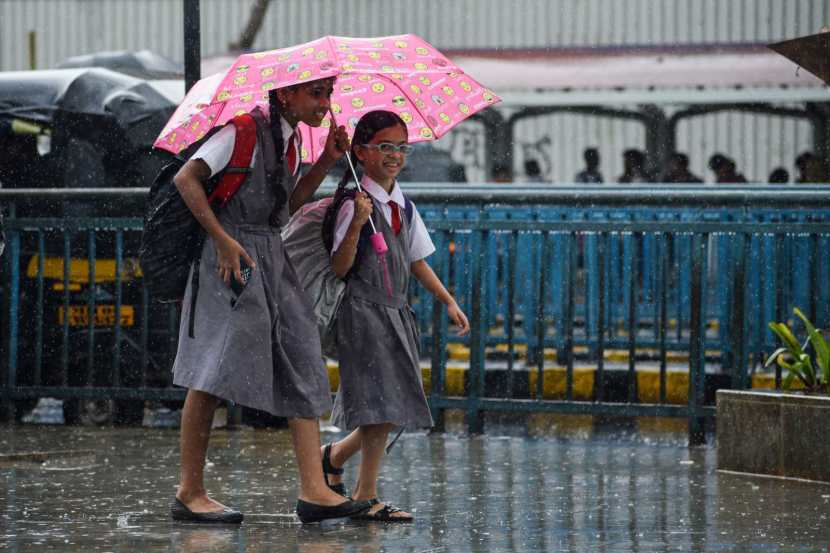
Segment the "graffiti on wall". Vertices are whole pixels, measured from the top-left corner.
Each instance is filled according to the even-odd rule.
[[[517,151],[521,157],[514,166],[518,168],[517,171],[521,172],[515,176],[524,176],[524,165],[527,160],[535,160],[538,164],[541,172],[541,176],[546,180],[552,179],[553,167],[551,152],[552,146],[552,138],[548,135],[544,135],[534,141],[519,141]]]
[[[462,125],[436,143],[436,147],[449,152],[453,160],[465,166],[468,174],[483,173],[487,170],[484,129],[479,126],[466,126]],[[518,176],[523,173],[524,160],[534,159],[539,163],[543,176],[548,179],[552,175],[553,169],[551,150],[553,141],[549,135],[544,135],[534,140],[519,140],[514,143],[514,166]]]
[[[478,126],[475,127],[462,125],[440,140],[436,145],[449,152],[453,160],[464,165],[468,172],[471,170],[477,170],[482,171],[486,169],[484,149],[484,132],[482,128]]]

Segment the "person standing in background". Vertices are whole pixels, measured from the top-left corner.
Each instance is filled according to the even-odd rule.
[[[618,178],[618,182],[627,184],[640,183],[647,183],[652,181],[645,169],[645,155],[642,151],[635,149],[628,149],[623,153],[624,173]]]
[[[598,150],[592,147],[584,150],[583,157],[585,162],[586,168],[575,176],[575,182],[589,184],[599,184],[603,183],[603,177],[598,169],[600,161]]]
[[[807,178],[807,167],[810,162],[814,157],[813,152],[805,151],[798,155],[795,160],[795,166],[798,171],[798,175],[795,181],[797,183],[804,183],[808,182]]]
[[[716,183],[723,184],[741,184],[748,182],[744,175],[737,172],[735,162],[731,159],[720,153],[715,153],[710,159],[708,165],[710,169],[715,173],[716,179]]]
[[[770,174],[768,178],[768,184],[785,184],[789,183],[789,174],[787,170],[782,167],[776,167]]]
[[[661,181],[667,183],[703,183],[703,180],[689,171],[689,160],[687,155],[679,152],[673,152],[670,156],[666,171],[661,178]]]
[[[528,183],[540,183],[544,182],[542,174],[541,168],[538,161],[534,159],[528,159],[524,161],[525,177],[526,175],[525,181]]]

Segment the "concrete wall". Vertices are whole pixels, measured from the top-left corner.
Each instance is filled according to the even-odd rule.
[[[826,462],[830,455],[830,444],[826,435],[827,420],[830,413],[830,397],[818,395],[787,394],[732,390],[718,390],[717,395],[717,469],[749,473],[800,478],[830,482],[830,465]]]
[[[306,41],[324,34],[367,36],[413,32],[442,48],[602,46],[648,44],[767,42],[817,32],[822,25],[830,23],[830,0],[413,0],[272,0],[263,28],[255,44],[255,49],[266,49]],[[16,70],[29,68],[28,31],[36,31],[38,42],[36,61],[39,68],[51,67],[67,56],[108,49],[150,49],[174,59],[182,60],[182,2],[178,0],[0,0],[0,70]],[[202,0],[202,49],[205,54],[221,53],[243,28],[252,0]]]

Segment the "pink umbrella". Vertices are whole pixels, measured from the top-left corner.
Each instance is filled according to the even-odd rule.
[[[258,106],[267,112],[269,90],[336,75],[337,81],[332,98],[332,111],[351,134],[362,114],[379,109],[394,111],[407,123],[410,143],[440,138],[461,121],[500,100],[495,94],[471,78],[430,44],[414,34],[371,38],[325,37],[298,46],[240,56],[228,71],[202,79],[191,89],[153,145],[176,154],[205,135],[210,129]],[[312,163],[321,155],[331,121],[329,116],[318,129],[300,125],[303,138],[302,160]]]
[[[318,129],[300,124],[302,140],[302,161],[309,163],[315,161],[323,151],[328,131],[336,117],[351,136],[362,114],[380,109],[396,112],[408,126],[409,143],[437,139],[468,117],[500,100],[495,94],[468,76],[430,44],[413,34],[372,38],[324,37],[305,44],[277,50],[241,55],[224,74],[219,73],[201,80],[193,86],[153,145],[176,154],[203,137],[210,129],[257,107],[268,110],[270,90],[329,77],[337,77],[329,114]],[[383,236],[376,230],[372,221],[371,243],[381,265],[388,294],[392,293],[385,253],[389,250]],[[349,157],[350,168],[354,173],[354,167]]]

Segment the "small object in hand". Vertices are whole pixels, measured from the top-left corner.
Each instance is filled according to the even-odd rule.
[[[237,297],[241,295],[250,278],[252,270],[251,267],[246,264],[244,260],[240,258],[240,272],[242,276],[243,282],[241,283],[238,281],[235,275],[231,275],[230,282],[231,289]]]

